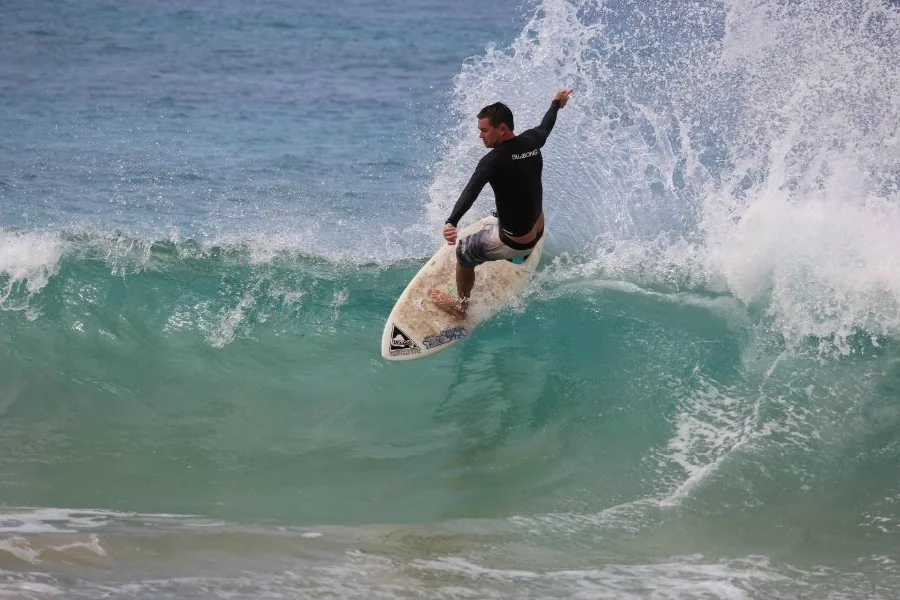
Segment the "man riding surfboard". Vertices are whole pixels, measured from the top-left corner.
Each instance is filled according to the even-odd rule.
[[[485,185],[489,183],[494,191],[496,203],[497,224],[460,239],[456,252],[457,257],[456,276],[457,298],[433,288],[428,294],[436,306],[462,320],[466,317],[469,299],[475,280],[475,267],[489,261],[527,257],[544,233],[544,217],[542,207],[542,176],[543,160],[540,152],[555,123],[558,110],[566,105],[572,91],[565,88],[554,95],[549,109],[538,126],[516,136],[512,111],[505,104],[498,102],[485,107],[477,114],[480,137],[486,147],[492,150],[479,161],[475,171],[461,194],[445,224],[443,234],[449,245],[457,244],[457,223],[469,209]]]

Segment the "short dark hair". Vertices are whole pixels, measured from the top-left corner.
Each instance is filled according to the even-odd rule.
[[[484,107],[477,115],[477,119],[488,118],[492,126],[497,127],[501,124],[505,123],[511,132],[514,130],[514,121],[513,114],[509,107],[499,101]]]

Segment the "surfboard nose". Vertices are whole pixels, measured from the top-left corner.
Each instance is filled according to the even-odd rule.
[[[435,288],[455,296],[455,281],[456,258],[455,247],[443,244],[433,257],[426,262],[400,295],[386,321],[382,336],[381,353],[383,358],[390,361],[404,361],[423,358],[444,350],[468,337],[476,327],[506,305],[519,293],[538,265],[546,235],[542,237],[520,265],[507,260],[495,260],[479,265],[476,269],[476,282],[473,294],[473,303],[463,320],[435,305],[435,300],[428,295],[430,290]],[[497,218],[490,216],[477,221],[460,232],[461,237],[467,236],[495,223]],[[451,285],[454,291],[448,291]]]

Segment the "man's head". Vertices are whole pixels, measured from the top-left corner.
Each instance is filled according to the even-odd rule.
[[[478,114],[478,125],[480,133],[480,137],[487,148],[494,148],[498,146],[503,142],[513,137],[514,123],[512,111],[503,103],[497,102],[483,108]]]

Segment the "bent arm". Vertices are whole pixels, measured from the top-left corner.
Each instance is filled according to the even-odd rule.
[[[450,216],[446,222],[456,227],[459,221],[470,208],[484,187],[489,181],[491,170],[491,163],[488,155],[481,159],[475,171],[457,201]]]
[[[531,134],[541,147],[544,145],[555,124],[558,111],[561,107],[560,101],[554,98],[550,107],[544,116],[540,124],[536,127],[530,130]]]

